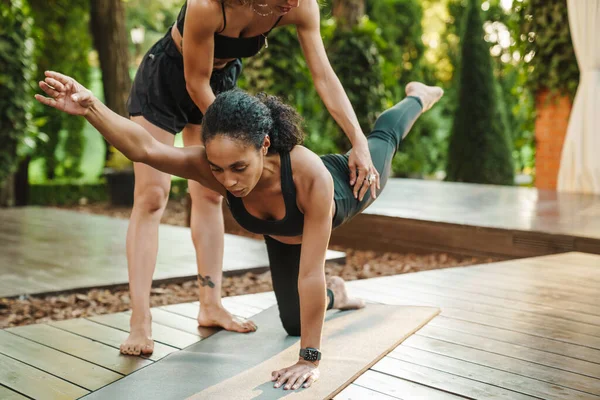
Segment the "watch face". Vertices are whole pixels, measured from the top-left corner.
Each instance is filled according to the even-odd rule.
[[[318,359],[318,351],[314,349],[306,349],[304,358],[308,361],[317,361]]]

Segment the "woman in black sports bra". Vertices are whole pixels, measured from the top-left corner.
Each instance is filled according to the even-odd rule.
[[[348,154],[334,154],[320,157],[301,145],[303,137],[297,112],[274,97],[264,95],[252,96],[240,90],[233,90],[220,94],[206,112],[203,133],[204,146],[177,148],[160,143],[138,125],[115,114],[71,78],[52,72],[47,72],[45,81],[39,85],[51,98],[36,95],[38,101],[71,114],[82,115],[111,143],[131,160],[147,164],[162,171],[194,180],[226,197],[233,216],[247,230],[265,235],[274,289],[284,329],[291,335],[301,335],[300,360],[294,365],[275,372],[272,377],[277,388],[283,384],[289,389],[309,386],[319,377],[318,362],[320,355],[321,335],[326,309],[349,309],[363,307],[362,301],[347,296],[342,278],[335,277],[326,285],[324,270],[325,256],[332,230],[357,215],[374,201],[372,196],[356,198],[348,181]],[[433,105],[443,94],[442,89],[413,82],[405,87],[408,97],[380,115],[368,139],[369,151],[383,182],[376,193],[382,190],[390,174],[392,159],[399,145],[419,116]]]
[[[348,160],[351,179],[356,181],[354,188],[356,193],[370,184],[374,190],[379,178],[368,151],[367,142],[344,90],[329,63],[320,34],[320,20],[317,0],[189,0],[183,6],[177,20],[164,36],[145,55],[137,72],[128,101],[130,118],[151,133],[154,139],[173,146],[175,134],[182,131],[185,146],[201,144],[201,127],[203,114],[219,93],[234,88],[241,72],[241,58],[252,56],[268,45],[268,35],[275,26],[295,25],[316,89],[329,111],[348,136],[354,148]],[[132,311],[130,335],[120,348],[124,354],[152,353],[152,348],[149,300],[152,278],[156,261],[159,223],[167,203],[171,177],[146,165],[135,164],[135,198],[127,235],[128,265]],[[255,329],[254,324],[237,321],[221,305],[221,285],[224,239],[224,226],[221,212],[222,196],[196,182],[189,182],[188,188],[192,199],[191,220],[192,239],[196,250],[200,293],[199,326],[218,326],[238,332],[249,332]]]

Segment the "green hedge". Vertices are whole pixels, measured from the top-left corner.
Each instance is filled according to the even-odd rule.
[[[464,182],[511,185],[514,183],[514,168],[509,137],[498,94],[498,87],[495,80],[488,44],[484,40],[483,24],[479,0],[470,0],[465,17],[461,39],[461,56],[458,81],[458,102],[448,150],[447,180]]]
[[[512,31],[516,33],[516,47],[522,55],[535,54],[527,66],[527,83],[530,89],[535,93],[541,90],[548,89],[555,93],[565,94],[573,98],[576,92],[579,81],[579,70],[571,38],[566,0],[523,0],[514,2],[511,25]]]
[[[0,1],[0,184],[14,171],[18,161],[18,151],[31,130],[31,117],[32,95],[33,91],[31,86],[32,76],[35,70],[33,59],[33,42],[31,38],[32,21],[29,15],[29,8],[26,2],[20,0]]]
[[[105,182],[99,182],[97,183],[78,184],[56,183],[34,184],[30,186],[30,205],[38,205],[42,206],[55,205],[74,205],[80,203],[84,198],[87,203],[108,202],[108,189]],[[175,200],[182,199],[187,193],[187,180],[177,179],[172,181],[170,194],[169,198]]]

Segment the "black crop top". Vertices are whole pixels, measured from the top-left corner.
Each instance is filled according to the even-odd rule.
[[[227,203],[233,217],[242,227],[251,232],[264,235],[287,236],[297,236],[302,235],[304,224],[304,214],[298,209],[296,201],[296,190],[293,180],[291,162],[289,152],[280,153],[281,171],[281,186],[286,212],[284,218],[280,220],[266,220],[255,217],[247,211],[241,199],[227,192]]]
[[[268,32],[252,37],[230,37],[219,34],[225,30],[226,24],[226,20],[225,5],[223,1],[222,5],[224,24],[223,29],[214,35],[214,58],[218,59],[241,58],[251,57],[257,54],[266,43],[268,48],[267,37],[271,30],[277,26],[283,16],[280,16]],[[178,29],[183,38],[183,33],[185,17],[187,6],[187,0],[181,9],[176,22]]]

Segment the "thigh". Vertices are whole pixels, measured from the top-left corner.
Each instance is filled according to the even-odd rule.
[[[291,245],[282,243],[265,235],[265,237],[274,291],[277,301],[282,321],[286,324],[300,323],[300,302],[298,288],[298,282],[300,261],[301,245]]]
[[[170,187],[171,175],[160,171],[143,163],[134,163],[135,183],[135,189],[136,193],[145,189],[150,186],[159,186],[166,190],[167,194]],[[174,144],[174,135],[167,131],[158,127],[150,122],[142,116],[133,116],[131,120],[146,129],[154,138],[162,143],[173,146]]]

